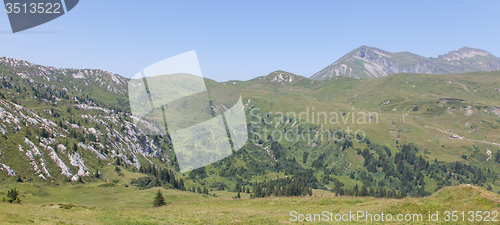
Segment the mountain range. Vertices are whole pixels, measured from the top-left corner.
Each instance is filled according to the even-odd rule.
[[[318,80],[327,79],[338,76],[344,76],[358,79],[380,77],[398,73],[444,74],[454,74],[478,71],[489,71],[500,70],[500,59],[488,52],[483,50],[466,47],[461,48],[443,55],[440,55],[436,58],[428,58],[408,52],[400,52],[394,53],[385,51],[377,48],[365,46],[361,46],[340,58],[340,59],[321,70],[310,77],[311,79]]]
[[[105,71],[93,69],[59,69],[5,57],[0,59],[0,176],[2,181],[15,183],[16,178],[36,187],[24,191],[34,196],[39,194],[38,185],[42,183],[51,186],[71,187],[80,183],[89,183],[101,188],[115,187],[128,192],[160,186],[180,190],[190,190],[194,187],[212,189],[237,191],[249,190],[248,194],[254,197],[309,194],[311,189],[357,195],[353,188],[371,196],[403,197],[408,196],[427,196],[445,186],[460,184],[474,184],[498,192],[500,188],[497,178],[500,173],[500,88],[499,71],[476,72],[457,74],[436,73],[422,74],[401,72],[372,79],[354,79],[359,77],[334,76],[321,80],[312,79],[284,71],[278,71],[246,81],[216,82],[205,78],[207,87],[238,90],[241,94],[249,130],[249,140],[244,147],[225,159],[191,172],[181,173],[169,135],[149,136],[134,122],[128,101],[127,78]],[[434,59],[450,73],[456,71],[444,64],[471,61],[463,68],[492,70],[497,58],[483,51],[465,48]],[[362,47],[340,59],[348,63],[364,59],[383,62],[405,68],[417,59],[426,59],[410,53],[389,53],[372,48]],[[329,135],[341,131],[348,139]],[[278,134],[287,134],[291,140],[284,139]],[[471,60],[483,57],[483,62]],[[360,141],[348,141],[362,137]]]

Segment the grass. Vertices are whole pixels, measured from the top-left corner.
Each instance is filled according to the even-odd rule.
[[[397,140],[399,144],[413,142],[419,146],[424,157],[431,161],[435,159],[446,162],[458,161],[484,168],[489,168],[498,175],[500,167],[491,160],[486,162],[486,149],[496,152],[500,147],[477,141],[499,142],[500,138],[499,117],[481,107],[500,106],[498,75],[499,71],[448,75],[399,74],[371,80],[358,80],[342,77],[321,81],[312,81],[306,78],[295,77],[293,82],[285,85],[271,83],[272,76],[257,78],[250,81],[230,83],[224,86],[237,88],[241,91],[244,104],[250,99],[250,105],[260,109],[258,113],[294,112],[298,114],[307,110],[318,112],[378,112],[380,122],[371,124],[348,123],[351,130],[363,129],[370,140],[382,145],[386,145],[395,153]],[[352,202],[378,205],[384,210],[389,210],[393,201],[403,204],[393,210],[400,210],[415,205],[443,209],[438,195],[427,198],[430,202],[419,199],[391,200],[382,199],[341,197],[334,204],[318,197],[331,195],[330,192],[315,190],[316,198],[276,198],[245,200],[231,200],[237,193],[224,191],[212,191],[219,197],[164,189],[167,202],[173,204],[160,209],[150,209],[155,189],[141,190],[126,183],[145,175],[130,172],[122,167],[123,176],[119,176],[114,170],[115,166],[102,166],[112,161],[102,162],[97,160],[94,154],[80,151],[91,173],[99,169],[107,179],[90,182],[90,178],[84,177],[85,185],[60,181],[59,185],[44,181],[16,183],[9,178],[1,180],[0,195],[5,195],[8,189],[15,188],[21,191],[23,206],[14,205],[13,209],[34,213],[33,218],[27,217],[17,222],[24,223],[30,220],[42,223],[41,217],[56,212],[62,208],[60,220],[47,219],[47,223],[63,222],[72,223],[170,223],[215,222],[226,223],[238,221],[264,223],[284,221],[282,216],[272,216],[273,209],[291,209],[290,206],[303,206],[292,199],[303,202],[305,211],[314,209],[314,204],[341,210],[352,208]],[[18,151],[16,146],[24,140],[24,132],[9,135],[2,143],[2,162],[7,164],[20,174],[33,174],[25,156]],[[331,148],[304,146],[287,153],[287,157],[295,157],[304,168],[309,168],[313,160]],[[325,162],[332,166],[336,163],[349,166],[349,171],[362,167],[362,161],[352,148],[338,157],[329,156]],[[218,176],[219,168],[208,166],[207,171],[216,174],[205,180],[207,185],[221,181],[233,188],[237,181]],[[69,103],[54,108],[63,118],[78,117],[84,114],[103,114],[99,112],[74,110],[71,114],[65,110]],[[254,145],[250,155],[262,165],[272,163],[273,159]],[[22,101],[24,106],[42,111],[46,106],[28,98]],[[271,178],[284,177],[284,173],[269,173],[264,175],[253,176],[251,181],[260,181]],[[349,187],[360,181],[351,180],[344,174],[335,177]],[[325,129],[347,128],[346,124],[328,124],[316,121],[315,125],[325,125]],[[451,130],[458,135],[467,137],[467,140],[451,139],[446,130]],[[438,184],[426,179],[426,191],[434,191]],[[59,169],[51,160],[47,160],[49,169],[53,169],[52,175],[57,176]],[[8,205],[2,205],[0,216],[8,216],[5,211],[15,215],[17,211],[9,211]],[[184,180],[187,187],[202,185],[199,181]],[[118,96],[111,95],[102,100],[112,105]],[[307,162],[301,163],[302,151],[310,152]],[[236,157],[234,165],[247,167],[243,161]],[[500,191],[499,181],[492,184],[494,192]],[[70,218],[72,210],[89,216],[76,216]],[[191,216],[185,213],[190,207],[197,212]],[[472,115],[466,115],[468,105],[474,109]],[[101,91],[94,94],[99,100],[105,92]],[[164,165],[157,159],[150,158],[155,164]],[[456,98],[465,101],[441,100],[446,98]],[[61,157],[67,166],[71,165],[66,157]],[[413,105],[418,105],[420,111],[412,111]],[[355,148],[365,148],[364,144],[355,144]],[[453,202],[457,205],[468,202],[464,200]],[[146,165],[146,160],[140,156],[141,164]],[[282,143],[285,148],[295,143]],[[468,155],[468,160],[463,159],[461,155]],[[242,194],[242,198],[248,198],[249,194]],[[323,172],[316,172],[319,179]],[[77,167],[71,167],[71,171],[77,171]],[[244,204],[240,210],[238,204]],[[365,205],[354,205],[361,208]],[[291,128],[290,122],[286,127]],[[280,125],[277,129],[285,127]],[[309,128],[310,124],[303,127]]]
[[[298,214],[320,214],[326,211],[335,214],[363,211],[372,214],[390,214],[395,216],[399,214],[423,214],[423,224],[428,224],[428,217],[429,211],[433,213],[439,211],[439,223],[446,223],[444,213],[449,210],[464,211],[500,211],[500,196],[479,187],[462,185],[451,187],[446,187],[431,196],[425,198],[381,199],[366,197],[335,197],[329,192],[315,191],[314,197],[273,197],[253,199],[233,199],[205,198],[199,195],[191,199],[185,198],[179,201],[172,200],[176,197],[185,196],[190,193],[172,190],[162,190],[169,205],[152,209],[151,203],[155,189],[148,190],[146,196],[138,191],[129,194],[127,198],[135,198],[139,196],[148,200],[139,205],[121,205],[117,207],[111,207],[107,204],[98,203],[94,205],[90,205],[79,203],[26,203],[18,204],[0,203],[0,223],[6,223],[25,224],[34,222],[40,224],[66,223],[72,224],[213,224],[241,223],[246,224],[267,224],[292,223],[290,213],[295,210]],[[110,195],[117,199],[125,197],[118,194]],[[407,224],[407,222],[393,222],[397,224]],[[355,224],[359,221],[352,221],[347,223]]]

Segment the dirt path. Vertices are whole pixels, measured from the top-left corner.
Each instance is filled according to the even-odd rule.
[[[426,126],[424,127],[428,128],[432,128],[444,133],[452,135],[459,137],[461,138],[455,138],[458,140],[462,140],[471,141],[480,142],[488,144],[500,146],[500,144],[498,143],[488,142],[479,140],[469,139],[465,139],[462,137],[447,131],[444,131],[438,128]]]
[[[488,142],[479,140],[467,139],[465,140],[480,142],[484,143],[489,144],[500,146],[500,144],[498,143]]]
[[[458,136],[459,138],[459,136],[453,133],[446,131],[442,130],[438,128],[426,126],[423,127],[428,128],[432,128],[444,133],[454,136]]]

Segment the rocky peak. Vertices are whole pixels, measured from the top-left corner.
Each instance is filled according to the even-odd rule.
[[[363,45],[347,54],[315,74],[311,76],[311,79],[318,80],[326,79],[337,76],[343,76],[355,78],[369,78],[385,76],[397,73],[447,74],[453,74],[477,71],[485,71],[500,70],[500,59],[488,52],[483,50],[466,47],[461,48],[444,55],[440,55],[438,59],[434,58],[427,58],[408,52],[398,52],[394,53]]]
[[[448,53],[443,55],[439,55],[438,58],[441,59],[448,60],[446,61],[459,60],[469,58],[474,58],[480,56],[486,57],[491,56],[495,57],[490,53],[486,51],[479,49],[470,48],[466,46],[455,51],[451,51]]]
[[[283,85],[289,83],[291,83],[297,80],[300,76],[284,71],[279,70],[277,71],[272,72],[266,76],[262,77],[263,79],[271,82],[275,82]]]
[[[376,48],[363,45],[355,50],[353,54],[354,57],[362,58],[368,61],[376,60],[376,59],[384,57],[391,58],[391,55],[392,53]]]

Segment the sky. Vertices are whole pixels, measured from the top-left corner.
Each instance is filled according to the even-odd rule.
[[[177,1],[84,0],[68,13],[54,20],[34,28],[13,34],[6,13],[0,13],[0,56],[25,60],[38,64],[63,68],[82,68],[100,69],[130,77],[150,65],[167,58],[193,50],[197,53],[203,76],[217,81],[246,80],[281,70],[308,77],[312,75],[361,45],[375,47],[391,52],[407,51],[427,57],[434,57],[465,46],[482,49],[500,57],[500,0],[476,1],[463,0],[451,1],[314,1],[275,0],[271,1]]]

